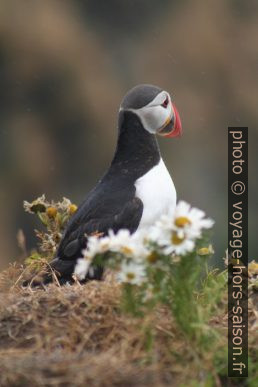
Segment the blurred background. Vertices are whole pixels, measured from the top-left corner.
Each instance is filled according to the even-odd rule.
[[[184,199],[204,210],[216,220],[214,239],[216,264],[221,265],[227,242],[227,126],[249,126],[249,157],[250,259],[258,258],[256,241],[258,202],[257,196],[258,86],[258,2],[240,0],[192,1],[118,0],[1,0],[0,5],[0,237],[0,269],[19,256],[16,236],[19,229],[24,230],[28,249],[36,245],[33,229],[39,227],[36,217],[23,212],[23,200],[31,200],[45,192],[48,199],[60,200],[64,195],[78,204],[106,170],[113,155],[117,133],[117,114],[121,99],[128,89],[139,83],[150,83],[158,85],[171,93],[182,118],[184,134],[181,139],[159,139],[161,150],[176,187],[179,199]]]

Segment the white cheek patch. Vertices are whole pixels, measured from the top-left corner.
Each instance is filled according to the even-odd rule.
[[[157,130],[162,127],[168,118],[169,116],[169,112],[164,107],[160,106],[153,106],[151,107],[145,107],[134,112],[139,116],[139,117],[145,129],[151,133],[155,134]]]
[[[149,104],[139,109],[127,109],[134,112],[140,119],[145,129],[150,133],[154,134],[170,119],[171,119],[174,113],[172,107],[171,100],[167,92],[163,91],[157,95]],[[169,100],[167,108],[161,106],[165,100],[168,95]]]

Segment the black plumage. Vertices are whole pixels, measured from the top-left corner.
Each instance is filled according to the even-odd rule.
[[[49,265],[56,271],[61,284],[71,280],[73,274],[77,259],[82,256],[82,249],[86,247],[87,243],[87,236],[97,232],[106,235],[111,228],[115,232],[122,228],[126,228],[132,233],[136,231],[141,219],[143,211],[143,204],[141,200],[135,196],[135,181],[146,173],[154,166],[158,164],[160,160],[160,155],[158,145],[155,136],[146,131],[137,115],[130,111],[123,110],[119,112],[118,128],[119,132],[117,145],[115,154],[111,164],[107,172],[81,204],[76,212],[69,221],[57,251],[56,257]],[[94,267],[91,271],[91,279],[101,279],[103,271],[102,267]],[[43,282],[47,283],[52,280],[52,276],[50,272],[43,277]]]

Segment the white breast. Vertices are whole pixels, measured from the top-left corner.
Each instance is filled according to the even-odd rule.
[[[143,203],[143,214],[138,229],[148,228],[154,224],[163,214],[173,214],[176,204],[176,192],[173,181],[162,159],[161,159],[158,165],[152,168],[150,171],[140,178],[136,180],[135,184],[136,190],[136,195]]]

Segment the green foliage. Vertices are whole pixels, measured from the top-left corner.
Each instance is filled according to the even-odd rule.
[[[166,305],[170,310],[178,328],[197,353],[210,347],[212,340],[215,340],[217,336],[216,331],[209,326],[209,321],[222,305],[222,301],[225,295],[227,282],[225,272],[219,273],[216,271],[207,272],[201,281],[201,277],[207,268],[207,257],[201,257],[195,252],[182,257],[178,262],[171,264],[169,262],[168,267],[161,269],[153,268],[149,268],[147,286],[146,284],[136,287],[129,284],[124,284],[123,291],[123,306],[127,312],[142,315],[159,304]],[[148,291],[151,287],[151,293],[148,298]]]

